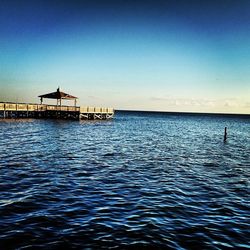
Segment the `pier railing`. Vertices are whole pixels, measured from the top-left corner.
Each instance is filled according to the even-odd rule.
[[[114,113],[114,109],[113,108],[109,108],[95,107],[80,107],[80,113],[100,113],[98,114],[105,113]]]
[[[26,104],[18,103],[0,102],[0,111],[65,111],[70,112],[89,113],[93,113],[91,114],[97,113],[102,114],[107,113],[111,114],[115,113],[113,108],[95,107],[90,107],[70,106],[51,105],[43,104]]]
[[[28,104],[10,103],[0,103],[0,110],[3,111],[51,111],[69,111],[78,112],[80,111],[80,107],[78,106],[62,106],[56,105],[38,104]]]

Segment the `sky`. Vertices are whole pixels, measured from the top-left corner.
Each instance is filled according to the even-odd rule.
[[[198,1],[190,0],[166,1],[154,0],[95,0],[89,1],[81,0],[20,1],[0,0],[0,101],[31,102],[39,102],[38,95],[55,91],[59,85],[62,91],[79,97],[78,105],[113,107],[117,109],[192,112],[250,113],[250,1],[236,0]]]

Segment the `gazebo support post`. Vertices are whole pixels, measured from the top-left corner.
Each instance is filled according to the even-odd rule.
[[[62,105],[62,100],[61,97],[59,103],[60,101],[60,108],[59,115],[61,118],[61,113],[62,107],[61,109]]]

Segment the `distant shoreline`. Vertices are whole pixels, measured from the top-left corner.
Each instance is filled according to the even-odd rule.
[[[116,112],[120,112],[125,113],[129,112],[130,113],[144,113],[161,114],[177,115],[194,116],[216,116],[231,117],[235,117],[250,118],[250,114],[226,113],[217,113],[199,112],[185,112],[167,111],[156,111],[138,110],[126,110],[116,109]]]

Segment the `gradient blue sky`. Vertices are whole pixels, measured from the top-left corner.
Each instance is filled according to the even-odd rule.
[[[79,1],[39,1],[11,1],[1,0],[0,9],[0,101],[13,101],[38,102],[38,95],[54,91],[59,85],[63,91],[80,97],[79,104],[93,106],[111,106],[117,109],[209,112],[250,113],[250,1],[233,1],[229,0],[219,1],[161,1],[153,0]]]

